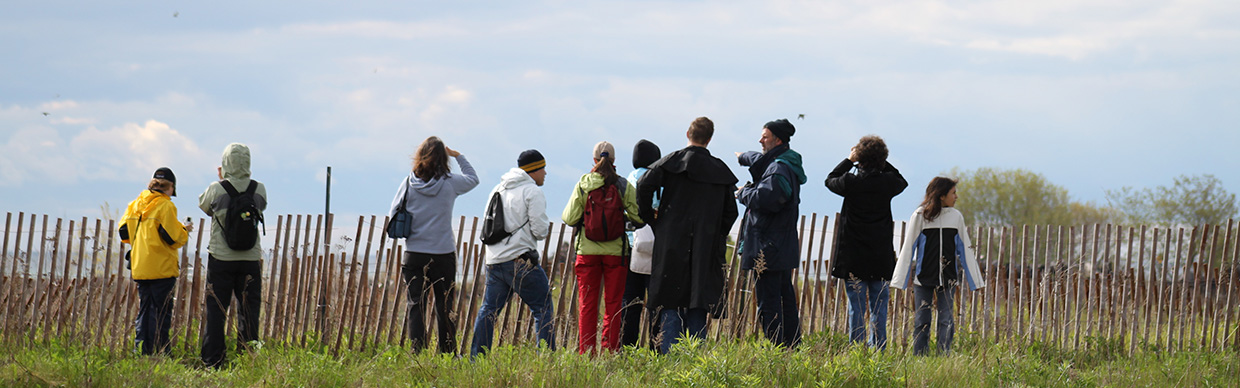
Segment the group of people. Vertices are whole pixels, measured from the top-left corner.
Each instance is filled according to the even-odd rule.
[[[665,354],[684,337],[704,338],[709,317],[724,317],[728,235],[739,214],[737,202],[746,207],[737,246],[742,270],[750,271],[763,334],[771,341],[790,350],[801,342],[801,330],[793,272],[800,265],[799,211],[801,186],[808,182],[801,155],[789,146],[796,127],[785,118],[765,123],[760,134],[761,151],[735,152],[737,163],[748,168],[750,181],[742,185],[726,164],[707,149],[715,130],[711,119],[699,116],[686,131],[688,146],[663,156],[656,144],[641,139],[632,150],[633,171],[625,178],[617,174],[615,146],[605,141],[594,145],[591,155],[593,168],[575,184],[560,218],[574,228],[575,264],[579,301],[578,352],[584,355],[638,344],[645,315],[653,349]],[[888,150],[881,137],[866,135],[826,177],[826,188],[843,197],[838,240],[831,275],[845,281],[850,341],[885,349],[889,287],[915,290],[914,354],[928,354],[932,312],[938,311],[938,351],[949,352],[954,331],[952,297],[959,282],[974,290],[984,286],[961,213],[954,209],[956,180],[934,177],[907,225],[906,240],[897,252],[893,247],[891,199],[905,190],[907,182],[887,160]],[[466,157],[433,135],[418,146],[409,176],[400,183],[389,213],[412,214],[402,262],[402,276],[408,288],[406,331],[416,352],[427,347],[426,306],[433,298],[439,353],[455,353],[457,326],[453,319],[457,258],[451,223],[455,199],[477,187],[480,179]],[[526,149],[488,195],[486,219],[503,233],[485,244],[486,284],[470,344],[470,357],[486,353],[493,342],[494,324],[513,293],[531,310],[539,345],[555,349],[551,289],[536,246],[552,232],[543,187],[547,163],[541,152]],[[250,178],[248,147],[231,143],[225,150],[218,177],[199,198],[199,207],[213,218],[208,271],[207,327],[202,346],[203,363],[214,367],[224,363],[224,314],[233,296],[239,300],[239,347],[257,339],[261,283],[261,250],[256,238],[246,239],[266,204],[266,188]],[[160,168],[141,195],[127,208],[121,237],[132,246],[132,270],[141,299],[135,343],[147,354],[167,348],[173,286],[178,275],[176,249],[185,243],[193,225],[180,223],[169,197],[177,194],[171,169]],[[459,173],[450,171],[449,157],[457,161]],[[603,323],[599,338],[600,297]]]
[[[800,263],[800,241],[797,229],[801,186],[808,182],[801,155],[789,146],[796,127],[785,118],[765,123],[760,134],[761,151],[736,152],[737,164],[748,168],[750,181],[741,186],[724,161],[712,155],[707,148],[714,134],[713,121],[701,116],[689,124],[686,147],[663,156],[658,146],[643,139],[632,148],[633,171],[625,178],[617,173],[615,146],[603,140],[591,149],[592,169],[575,183],[560,218],[573,228],[578,301],[578,353],[587,354],[638,344],[645,314],[652,347],[665,354],[684,337],[704,337],[709,317],[725,316],[725,278],[728,233],[739,215],[737,202],[746,207],[738,244],[742,269],[751,272],[763,334],[774,343],[792,349],[800,343],[801,333],[793,273]],[[909,239],[897,253],[893,248],[891,200],[905,189],[908,183],[887,160],[887,148],[881,137],[865,136],[826,178],[826,188],[844,198],[839,239],[832,275],[845,281],[849,305],[849,339],[883,349],[886,344],[886,312],[890,288],[914,288],[916,311],[914,353],[928,353],[928,335],[933,310],[938,312],[938,348],[948,352],[953,334],[952,295],[961,279],[973,290],[983,286],[961,214],[954,209],[956,181],[940,177],[930,182],[925,199],[908,224]],[[402,183],[392,203],[391,215],[402,209],[413,215],[411,238],[407,238],[403,271],[409,288],[408,335],[418,351],[425,346],[427,331],[424,322],[426,305],[433,295],[439,330],[439,352],[453,352],[456,328],[451,320],[456,262],[450,223],[454,199],[479,184],[476,173],[465,157],[431,136],[417,148],[412,175]],[[539,343],[554,349],[551,291],[536,244],[551,233],[542,186],[546,175],[546,161],[538,150],[526,150],[488,195],[487,222],[501,222],[506,238],[486,244],[486,286],[470,346],[470,357],[485,353],[492,345],[495,322],[513,292],[530,309]],[[461,174],[449,172],[448,157],[456,158]]]
[[[211,183],[199,197],[199,208],[211,218],[211,237],[208,246],[207,287],[205,308],[206,328],[201,345],[201,360],[209,367],[219,368],[226,362],[225,324],[229,307],[235,296],[238,303],[238,348],[244,349],[259,339],[259,315],[261,307],[261,263],[262,251],[259,241],[259,227],[267,202],[267,193],[263,184],[251,178],[249,147],[234,142],[225,148],[217,173],[219,181]],[[168,167],[158,168],[144,191],[126,207],[119,233],[123,241],[131,246],[126,255],[131,273],[139,292],[139,311],[136,323],[135,345],[142,354],[167,352],[173,303],[172,294],[179,272],[177,250],[186,243],[194,225],[187,220],[182,224],[170,197],[177,194],[175,174]]]

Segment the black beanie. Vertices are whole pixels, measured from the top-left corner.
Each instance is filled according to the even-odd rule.
[[[644,168],[649,166],[661,158],[661,151],[657,145],[645,139],[640,139],[634,147],[632,160],[634,168]]]
[[[539,151],[532,149],[521,152],[517,160],[517,166],[528,173],[536,172],[536,171],[545,167],[545,159]]]
[[[780,119],[772,121],[765,124],[764,128],[768,129],[771,133],[786,143],[790,142],[790,138],[795,132],[795,127],[786,119]]]
[[[159,179],[166,180],[172,183],[173,187],[172,193],[169,193],[170,196],[175,196],[176,190],[176,178],[171,169],[167,167],[162,167],[157,169],[153,175],[153,179]]]

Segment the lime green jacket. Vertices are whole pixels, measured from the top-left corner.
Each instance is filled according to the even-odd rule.
[[[592,172],[582,176],[574,188],[568,203],[562,213],[562,219],[566,224],[576,226],[582,222],[587,195],[590,191],[602,187],[605,179],[598,173]],[[577,255],[599,255],[622,256],[626,253],[625,248],[626,237],[622,234],[620,238],[614,240],[602,242],[592,241],[584,237],[584,233],[578,233],[576,244]],[[643,223],[638,214],[638,208],[636,202],[636,190],[631,182],[624,181],[625,188],[622,195],[626,219],[636,223]]]

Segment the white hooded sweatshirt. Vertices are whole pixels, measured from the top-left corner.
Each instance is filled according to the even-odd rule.
[[[511,261],[527,251],[537,250],[537,241],[547,238],[550,233],[550,221],[546,213],[546,204],[545,195],[532,178],[524,170],[514,167],[502,176],[501,181],[487,196],[489,202],[494,193],[499,192],[503,205],[505,224],[505,230],[511,232],[511,236],[495,244],[486,246],[485,264],[497,264]]]

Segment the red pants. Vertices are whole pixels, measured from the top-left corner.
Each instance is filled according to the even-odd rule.
[[[620,312],[628,269],[623,256],[593,255],[578,255],[575,264],[575,272],[577,276],[580,309],[579,314],[579,353],[583,354],[595,350],[597,339],[598,305],[601,281],[605,289],[603,298],[604,302],[603,349],[618,350],[622,323]]]

